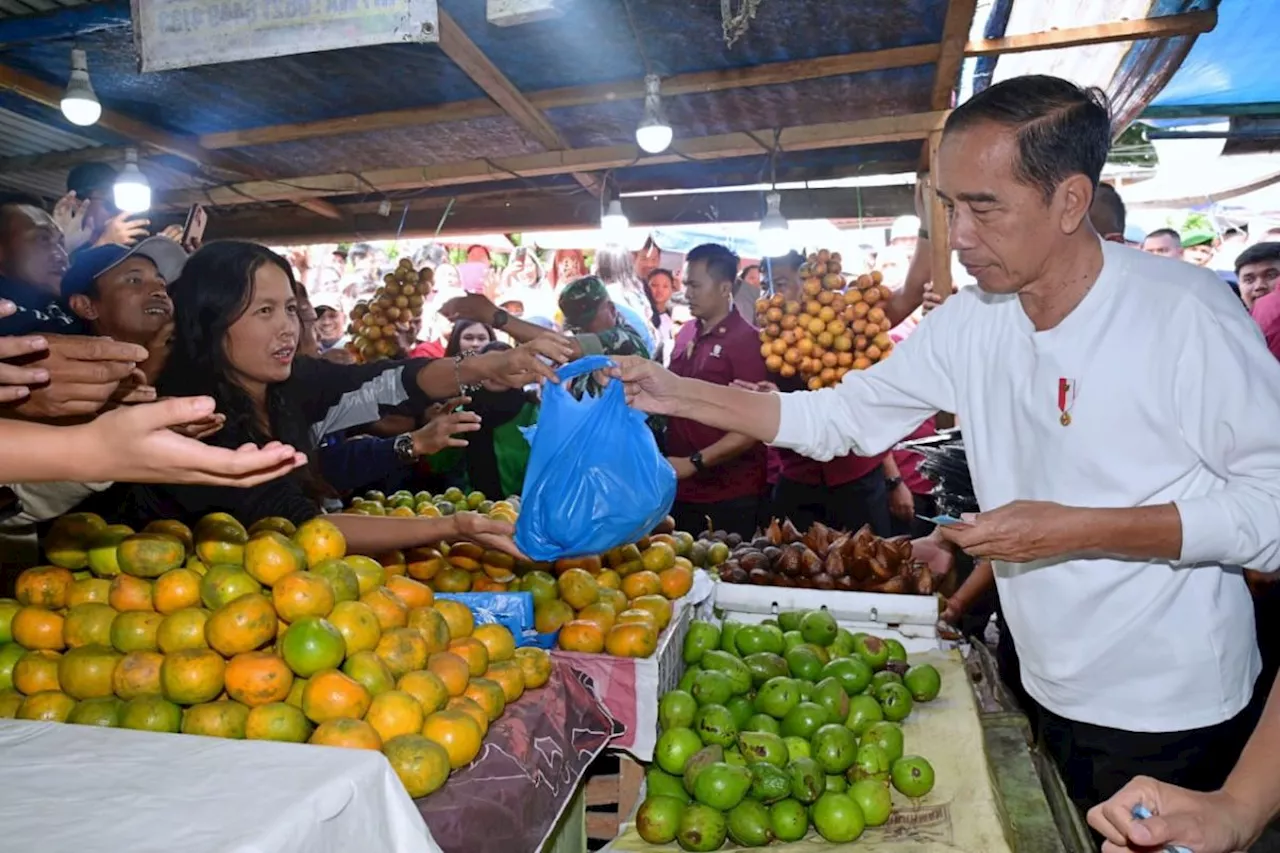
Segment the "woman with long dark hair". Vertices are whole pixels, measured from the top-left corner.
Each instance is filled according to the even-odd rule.
[[[445,357],[450,358],[478,353],[482,351],[486,346],[496,340],[496,335],[491,327],[481,322],[467,319],[459,319],[455,323],[445,350]]]
[[[267,248],[251,243],[231,241],[210,244],[191,256],[180,278],[171,285],[175,327],[174,347],[156,385],[162,396],[206,395],[214,398],[227,423],[209,442],[229,447],[278,441],[310,451],[322,435],[376,420],[379,407],[410,403],[425,409],[433,399],[447,399],[484,382],[515,389],[553,373],[537,356],[563,361],[569,356],[556,340],[477,357],[342,365],[298,355],[301,329],[292,273],[287,261]],[[268,516],[283,516],[296,523],[319,514],[318,498],[326,489],[310,468],[250,490],[181,486],[134,486],[125,507],[138,522],[162,517],[194,520],[212,511],[227,511],[246,524]],[[442,519],[396,519],[343,515],[330,517],[342,530],[353,553],[376,553],[451,537],[471,538],[510,551],[511,527],[466,514]]]

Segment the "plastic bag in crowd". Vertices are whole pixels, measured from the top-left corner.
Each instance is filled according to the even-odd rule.
[[[532,559],[542,561],[599,554],[648,535],[668,513],[676,495],[676,474],[659,449],[643,413],[628,407],[622,382],[612,381],[597,395],[586,393],[578,400],[567,388],[570,379],[614,365],[606,355],[581,358],[556,370],[561,384],[545,384],[539,422],[523,431],[532,444],[514,543]]]

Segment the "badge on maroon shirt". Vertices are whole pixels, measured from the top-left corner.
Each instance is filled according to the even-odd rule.
[[[1060,378],[1058,389],[1058,407],[1060,411],[1060,422],[1063,427],[1070,426],[1072,418],[1070,413],[1076,399],[1077,387],[1075,380],[1067,378]]]

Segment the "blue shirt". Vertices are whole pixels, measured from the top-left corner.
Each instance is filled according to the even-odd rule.
[[[87,333],[84,323],[67,308],[58,297],[53,296],[45,289],[9,278],[0,277],[0,297],[12,301],[17,307],[17,313],[0,319],[0,335],[9,336],[48,333],[74,335]]]

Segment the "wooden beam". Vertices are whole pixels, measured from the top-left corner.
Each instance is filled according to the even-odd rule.
[[[662,84],[663,95],[672,97],[794,82],[879,70],[933,64],[939,56],[939,44],[926,44],[914,46],[765,64],[747,67],[685,74],[664,78]],[[488,98],[302,123],[279,125],[210,134],[200,137],[200,145],[209,149],[262,145],[362,132],[381,131],[447,122],[471,120],[502,115],[504,110]],[[643,79],[545,90],[524,95],[530,105],[538,110],[583,106],[603,102],[642,100],[645,94]]]
[[[975,15],[977,0],[950,0],[945,17],[939,56],[936,65],[930,108],[937,110],[952,108],[952,98],[965,56],[965,48]]]
[[[246,163],[238,156],[204,149],[194,140],[177,136],[111,110],[103,109],[98,125],[136,142],[195,163],[254,178],[267,178],[265,171]],[[0,90],[7,90],[53,109],[59,109],[63,90],[59,87],[7,66],[0,65]],[[330,204],[318,199],[308,199],[304,206],[316,213],[331,218],[339,218],[341,214]]]
[[[124,162],[126,149],[122,146],[102,145],[31,155],[26,155],[0,158],[0,174],[22,172],[68,169],[81,164],[93,162]],[[146,157],[147,151],[144,146],[140,146],[139,157]]]
[[[667,164],[691,160],[715,160],[769,153],[773,144],[773,131],[731,133],[676,141],[670,150],[658,155],[645,155],[635,144],[555,151],[504,158],[366,171],[362,174],[344,173],[289,178],[287,182],[267,180],[242,182],[229,187],[164,193],[158,203],[180,206],[200,202],[231,206],[259,201],[283,201],[325,196],[365,193],[371,189],[384,192],[429,187],[445,187],[506,180],[515,177],[531,178],[629,167]],[[927,138],[930,132],[941,129],[947,113],[940,111],[788,128],[780,132],[777,142],[782,152],[814,150]]]
[[[514,121],[549,151],[557,151],[569,148],[568,144],[543,113],[529,102],[468,36],[447,12],[439,10],[439,45],[442,51]],[[572,177],[587,190],[598,196],[600,190],[596,180],[586,173],[572,173]]]
[[[929,176],[925,201],[929,208],[929,219],[931,258],[931,289],[945,301],[951,294],[953,285],[951,271],[951,250],[949,244],[949,225],[946,208],[936,190],[936,171]],[[931,132],[928,138],[929,161],[935,165],[938,161],[937,153],[942,139],[942,130]]]
[[[1000,38],[971,41],[965,46],[965,55],[973,57],[1006,54],[1126,41],[1163,38],[1202,34],[1213,29],[1217,21],[1217,10],[1207,10],[1165,16],[1112,22],[1101,24],[1053,30],[1047,32],[1013,35]]]

